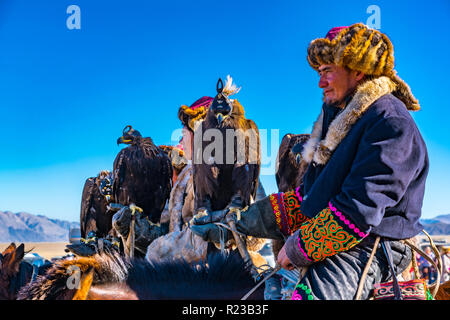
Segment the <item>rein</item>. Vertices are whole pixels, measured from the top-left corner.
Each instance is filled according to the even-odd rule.
[[[225,219],[228,225],[220,222],[212,222],[219,227],[221,236],[220,239],[221,250],[223,253],[224,247],[224,239],[225,234],[223,230],[224,229],[231,231],[235,240],[238,250],[245,262],[251,266],[251,272],[253,277],[256,282],[260,275],[257,270],[261,268],[256,267],[253,263],[251,259],[246,246],[244,242],[241,237],[245,239],[246,235],[238,231],[237,230],[233,219]],[[240,300],[246,300],[264,283],[268,280],[280,270],[281,270],[281,266],[277,263],[274,268],[269,267],[265,272],[266,275],[263,275],[263,279],[259,282],[246,294]]]
[[[433,291],[431,294],[434,299],[438,291],[440,285],[440,281],[442,272],[442,262],[440,254],[431,237],[425,230],[421,230],[427,237],[438,262],[437,265],[425,252],[420,249],[409,240],[403,240],[403,242],[411,248],[412,252],[412,264],[414,268],[416,278],[420,280],[420,275],[417,269],[417,264],[415,252],[419,253],[422,256],[434,266],[437,271],[437,278],[434,284],[428,287],[430,288],[433,287]],[[356,295],[354,300],[360,300],[368,272],[371,265],[376,252],[381,238],[377,236],[370,256],[361,277]],[[397,277],[393,274],[393,280]]]
[[[258,283],[245,295],[240,299],[242,300],[247,300],[248,297],[255,292],[258,288],[275,274],[281,269],[281,266],[277,264],[269,274],[263,278],[263,280]]]

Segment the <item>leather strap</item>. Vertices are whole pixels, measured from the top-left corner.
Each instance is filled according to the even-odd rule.
[[[403,300],[401,293],[400,287],[398,282],[393,264],[392,259],[392,254],[391,249],[390,242],[384,238],[383,238],[381,242],[381,245],[383,249],[383,251],[387,259],[389,266],[390,267],[393,279],[393,283],[394,299],[397,300]]]

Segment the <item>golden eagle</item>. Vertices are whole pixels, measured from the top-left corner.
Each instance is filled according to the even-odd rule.
[[[280,192],[286,192],[294,189],[303,183],[303,177],[306,171],[308,165],[302,158],[303,147],[310,136],[309,134],[286,134],[283,138],[281,142],[277,156],[277,160],[275,174],[279,193]],[[284,244],[284,240],[272,240],[272,250],[276,261],[276,259],[278,254]]]
[[[229,76],[225,88],[220,78],[217,84],[217,94],[207,112],[204,121],[196,128],[194,136],[194,153],[193,166],[195,197],[195,208],[197,212],[205,210],[208,212],[225,209],[227,207],[236,207],[243,208],[250,204],[256,197],[259,179],[260,165],[260,142],[258,128],[252,120],[245,118],[244,107],[236,100],[230,100],[229,96],[240,91],[232,84],[232,80]]]
[[[286,134],[283,138],[280,145],[277,157],[277,163],[275,175],[279,193],[280,192],[285,192],[294,189],[302,184],[303,180],[303,176],[306,171],[308,165],[302,158],[302,154],[303,146],[309,138],[310,134]]]
[[[113,192],[114,202],[127,206],[133,203],[137,206],[143,209],[143,214],[148,217],[151,222],[158,223],[166,202],[170,195],[173,171],[170,159],[167,154],[155,145],[150,137],[143,138],[139,132],[128,125],[123,129],[123,135],[117,141],[118,145],[122,143],[129,145],[120,151],[114,160],[113,171]]]
[[[109,202],[111,201],[112,187],[112,175],[108,170],[103,170],[95,177],[88,178],[85,183],[82,194],[80,218],[80,229],[82,238],[86,238],[91,231],[95,232],[96,236],[103,238],[109,234],[112,235],[112,220],[113,212],[110,212],[107,207]]]

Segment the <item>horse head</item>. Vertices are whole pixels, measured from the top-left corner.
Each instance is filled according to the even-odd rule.
[[[32,267],[22,261],[25,253],[24,244],[21,244],[17,247],[15,243],[11,243],[0,255],[0,300],[12,300],[16,299],[17,293],[21,286],[25,285],[31,278],[32,271]]]

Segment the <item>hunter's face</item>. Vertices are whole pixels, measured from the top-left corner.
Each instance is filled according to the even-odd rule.
[[[319,87],[323,89],[324,102],[328,104],[332,104],[340,101],[350,92],[355,89],[358,83],[359,73],[352,71],[340,66],[328,64],[329,65],[321,65],[318,69],[319,76],[320,78],[319,83]]]
[[[181,142],[184,150],[185,156],[188,160],[192,160],[192,152],[193,132],[186,127],[183,127],[182,134],[182,138]]]

